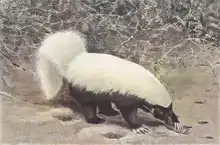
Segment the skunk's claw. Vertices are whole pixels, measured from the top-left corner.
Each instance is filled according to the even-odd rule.
[[[182,127],[182,124],[180,123],[174,123],[174,126],[175,130],[179,131]]]
[[[148,133],[149,129],[146,125],[142,125],[141,127],[131,130],[136,134],[144,134]]]
[[[178,133],[185,134],[186,134],[190,133],[190,129],[189,128],[185,126],[180,123],[174,123],[174,131]]]

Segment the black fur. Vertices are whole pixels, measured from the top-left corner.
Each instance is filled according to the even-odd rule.
[[[161,106],[155,105],[153,105],[153,109],[154,107],[153,113],[154,117],[164,121],[164,123],[165,123],[170,126],[174,126],[174,123],[179,123],[179,120],[177,115],[173,112],[172,103],[168,106],[170,107],[165,108]]]
[[[100,101],[102,102],[98,103],[99,113],[102,114],[106,115],[107,116],[115,116],[119,115],[119,112],[113,109],[112,106],[111,102],[109,101]]]
[[[174,122],[178,122],[178,119],[176,115],[173,111],[172,108],[172,104],[167,108],[157,105],[153,105],[142,99],[137,96],[133,95],[129,93],[122,94],[119,92],[114,92],[112,91],[99,93],[95,93],[90,91],[86,91],[85,87],[83,89],[76,85],[77,86],[71,86],[71,84],[69,88],[70,90],[70,95],[76,99],[81,105],[85,120],[89,123],[90,123],[96,124],[101,123],[105,120],[99,117],[98,118],[96,111],[98,105],[99,108],[101,113],[111,116],[115,116],[119,113],[113,109],[111,105],[112,101],[120,111],[124,119],[132,129],[135,129],[141,127],[142,125],[138,119],[137,114],[137,112],[138,108],[142,109],[146,112],[149,112],[153,114],[155,118],[157,118],[163,121],[169,125],[173,126]]]

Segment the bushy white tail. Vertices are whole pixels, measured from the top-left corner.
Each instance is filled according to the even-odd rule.
[[[81,53],[86,53],[86,44],[84,39],[80,36],[78,32],[70,31],[61,31],[50,35],[46,37],[44,41],[42,42],[42,46],[39,48],[37,64],[37,70],[39,75],[41,88],[44,93],[46,97],[46,99],[50,100],[54,98],[56,96],[63,84],[63,78],[65,77],[68,66],[68,65],[72,59]]]
[[[59,90],[62,86],[63,82],[63,77],[51,61],[46,58],[45,56],[41,55],[40,54],[40,58],[38,62],[38,71],[40,79],[40,82],[41,88],[44,93],[46,97],[46,99],[50,100],[54,98],[59,91]]]

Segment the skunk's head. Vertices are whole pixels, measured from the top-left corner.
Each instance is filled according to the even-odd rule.
[[[188,134],[190,131],[190,130],[187,126],[183,125],[182,124],[179,119],[179,118],[174,112],[172,108],[172,102],[170,106],[166,108],[161,106],[156,105],[152,107],[154,108],[152,112],[153,112],[154,117],[160,120],[166,124],[168,128],[169,128],[174,131],[178,133],[184,134]]]
[[[161,106],[156,105],[152,108],[154,108],[153,114],[155,118],[159,119],[169,126],[170,126],[174,127],[175,125],[175,123],[179,123],[180,122],[177,115],[173,112],[172,107],[172,103],[170,106],[166,108]]]

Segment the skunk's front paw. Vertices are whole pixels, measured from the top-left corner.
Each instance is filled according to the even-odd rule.
[[[149,128],[145,125],[141,125],[141,126],[137,128],[132,130],[135,134],[145,134],[149,132]]]
[[[175,132],[183,134],[187,134],[190,133],[190,128],[186,126],[181,124],[182,123],[174,123],[174,126]]]

